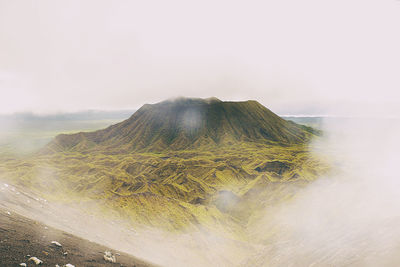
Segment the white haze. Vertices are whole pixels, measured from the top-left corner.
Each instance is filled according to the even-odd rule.
[[[303,113],[307,114],[346,113],[344,108],[366,103],[376,112],[390,113],[399,106],[400,37],[398,30],[400,23],[400,2],[395,0],[281,0],[260,1],[256,0],[211,0],[197,1],[169,0],[130,1],[94,0],[82,1],[74,0],[54,1],[0,0],[0,112],[30,111],[35,112],[65,111],[93,109],[136,109],[144,103],[152,103],[175,96],[216,97],[227,100],[256,99],[274,111],[283,114]]]
[[[257,230],[267,232],[270,227],[278,227],[277,236],[268,241],[268,246],[250,261],[252,266],[399,266],[400,232],[398,226],[400,222],[400,176],[398,166],[400,158],[398,154],[400,147],[400,119],[330,119],[325,120],[324,130],[327,136],[313,145],[315,152],[330,156],[333,161],[332,175],[321,177],[289,202],[278,205],[273,212],[269,211]]]
[[[235,241],[204,229],[182,233],[173,233],[149,227],[138,226],[129,222],[120,219],[112,210],[106,215],[99,215],[105,211],[99,204],[93,201],[88,201],[75,204],[62,204],[39,197],[29,190],[12,185],[0,180],[0,211],[20,214],[32,219],[40,221],[50,226],[103,245],[111,249],[125,252],[160,266],[181,267],[191,266],[195,267],[212,266],[234,266],[245,259],[254,252],[254,248],[250,245]],[[51,173],[42,173],[40,179],[47,179],[51,178]],[[47,234],[44,228],[42,234]]]
[[[334,114],[358,119],[326,118],[323,130],[327,135],[310,147],[317,153],[330,156],[333,161],[333,172],[312,183],[292,200],[265,211],[265,217],[250,231],[270,237],[264,245],[240,244],[205,231],[176,236],[155,229],[133,230],[124,223],[82,215],[82,211],[70,210],[24,196],[4,187],[0,188],[0,205],[64,230],[165,266],[355,266],[400,266],[400,179],[399,175],[400,125],[398,118],[400,114],[400,34],[400,1],[391,0],[217,1],[40,1],[0,0],[0,112],[32,111],[41,112],[84,110],[91,108],[118,109],[132,108],[177,96],[217,97],[223,100],[255,99],[274,111],[283,114]],[[0,126],[0,130],[19,126],[11,122]],[[277,229],[277,235],[270,235],[270,229]],[[64,214],[74,219],[72,224]],[[49,205],[47,210],[39,205]]]

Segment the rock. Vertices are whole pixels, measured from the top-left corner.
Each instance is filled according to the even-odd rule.
[[[52,241],[51,244],[57,246],[58,247],[62,247],[62,246],[59,242],[55,241]]]
[[[116,259],[114,255],[109,251],[106,251],[104,254],[103,259],[104,257],[104,260],[112,263],[116,263]]]
[[[69,263],[63,266],[64,267],[75,267],[75,266]]]
[[[43,264],[43,261],[39,259],[36,257],[30,257],[28,261],[32,261],[37,265],[39,265]]]
[[[279,175],[283,175],[283,174],[291,169],[291,165],[288,163],[280,161],[272,161],[270,162],[266,162],[265,164],[258,166],[255,170],[258,172],[271,172],[275,173]]]
[[[20,263],[19,266],[27,267],[25,266],[27,266],[26,263]]]

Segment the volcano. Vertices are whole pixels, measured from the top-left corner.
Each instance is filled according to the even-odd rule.
[[[201,99],[197,98],[180,98],[172,100],[168,100],[154,104],[145,104],[128,119],[105,129],[92,132],[82,132],[74,134],[60,134],[46,147],[46,151],[86,151],[102,149],[109,151],[121,151],[125,152],[134,151],[154,151],[192,149],[204,147],[220,146],[226,144],[234,144],[238,142],[251,142],[269,144],[292,144],[306,142],[312,135],[312,130],[306,127],[281,118],[259,103],[253,100],[238,102],[222,101],[216,98]]]
[[[326,164],[309,150],[309,141],[315,137],[313,129],[283,119],[256,101],[229,102],[217,99],[179,98],[158,103],[144,105],[126,120],[98,131],[58,135],[37,154],[17,161],[3,160],[0,165],[4,177],[9,177],[28,188],[71,201],[92,200],[103,205],[105,211],[112,211],[125,220],[139,226],[159,228],[169,231],[185,231],[189,229],[207,229],[240,240],[245,234],[248,224],[257,221],[269,207],[294,195],[296,190],[305,186],[329,170]]]

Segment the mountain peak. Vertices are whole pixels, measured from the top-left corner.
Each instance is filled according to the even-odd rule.
[[[303,127],[294,123],[284,120],[256,101],[252,100],[239,102],[223,101],[216,98],[181,98],[171,99],[154,104],[147,104],[143,106],[128,119],[105,129],[93,132],[57,136],[55,140],[47,147],[52,150],[78,150],[103,149],[107,151],[161,151],[167,149],[171,150],[192,149],[202,147],[209,147],[242,142],[265,143],[275,143],[288,144],[306,142],[312,134]]]

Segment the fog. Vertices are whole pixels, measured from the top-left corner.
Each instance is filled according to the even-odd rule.
[[[325,137],[311,145],[315,152],[329,156],[332,161],[332,170],[329,175],[321,177],[296,195],[291,201],[279,204],[265,216],[255,230],[262,232],[277,226],[277,234],[268,241],[268,246],[250,261],[253,266],[397,266],[400,262],[399,254],[400,234],[398,227],[400,222],[399,177],[398,167],[400,142],[398,138],[400,132],[399,119],[339,119],[329,118],[324,121]]]
[[[65,204],[40,197],[27,188],[23,188],[1,181],[0,186],[0,211],[17,213],[32,219],[40,221],[45,224],[108,247],[113,250],[117,250],[128,253],[151,263],[161,266],[196,266],[200,267],[213,265],[222,266],[235,266],[249,255],[254,252],[254,248],[249,244],[241,243],[205,229],[198,229],[182,233],[170,232],[150,227],[140,226],[125,220],[112,210],[104,212],[104,206],[95,201],[84,201]],[[47,234],[44,228],[42,235]],[[45,176],[51,176],[48,172]]]
[[[399,107],[400,39],[398,33],[400,2],[393,0],[343,0],[329,1],[311,0],[257,1],[229,1],[225,0],[209,1],[117,1],[104,0],[78,1],[50,1],[0,0],[0,93],[0,113],[21,111],[46,112],[93,109],[136,109],[145,103],[153,103],[177,96],[202,97],[214,96],[226,100],[254,99],[276,112],[286,114],[300,113],[311,114],[325,114],[333,109],[349,107],[368,102],[377,112],[383,108],[388,112]]]
[[[130,223],[112,218],[98,217],[89,211],[98,209],[99,203],[91,202],[68,208],[39,198],[27,189],[8,185],[7,177],[1,177],[0,202],[2,207],[80,236],[165,266],[396,266],[400,264],[400,186],[399,172],[400,126],[400,38],[398,33],[400,0],[348,0],[326,1],[314,0],[256,1],[135,1],[42,1],[0,0],[0,113],[28,112],[53,114],[60,111],[72,112],[91,109],[110,110],[134,110],[146,103],[153,103],[177,96],[198,97],[217,97],[223,100],[256,100],[274,112],[295,117],[301,114],[328,114],[321,125],[324,135],[309,145],[311,151],[330,160],[331,171],[298,191],[294,198],[270,206],[261,219],[248,226],[248,232],[265,241],[261,243],[238,242],[203,229],[181,234],[174,234],[151,228],[136,229]],[[60,131],[91,130],[105,127],[110,121],[90,122],[94,115],[86,114],[88,121],[64,127],[64,117],[51,127],[37,119],[29,129],[16,119],[0,119],[0,151],[27,154],[43,146]],[[195,131],[201,119],[195,111],[183,115],[185,128]],[[36,129],[49,127],[45,135]],[[123,118],[115,115],[110,120]]]

